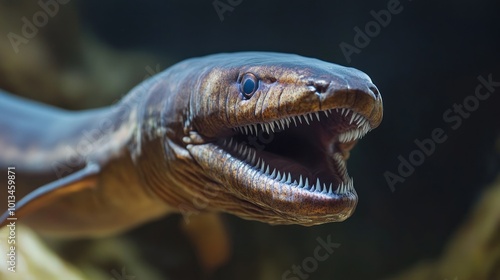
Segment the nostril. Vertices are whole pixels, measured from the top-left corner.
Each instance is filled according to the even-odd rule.
[[[323,81],[318,81],[314,83],[314,87],[316,88],[316,92],[321,93],[321,94],[327,92],[328,89],[330,85],[330,83]]]
[[[373,92],[373,93],[376,98],[378,98],[380,94],[377,88],[373,86],[368,88]]]

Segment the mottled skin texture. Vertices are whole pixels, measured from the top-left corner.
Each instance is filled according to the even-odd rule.
[[[240,158],[221,142],[234,135],[240,140],[248,137],[232,129],[248,125],[266,123],[315,112],[322,112],[321,121],[304,128],[300,125],[293,130],[290,141],[297,135],[314,148],[319,168],[330,165],[329,172],[336,176],[317,176],[334,184],[347,183],[349,177],[329,160],[335,151],[345,159],[356,140],[338,142],[339,134],[354,128],[347,119],[326,110],[346,107],[366,123],[366,130],[378,126],[382,118],[382,101],[380,95],[368,76],[357,70],[309,58],[286,54],[249,52],[217,55],[187,60],[177,64],[139,85],[118,104],[104,109],[73,113],[3,97],[2,114],[22,115],[22,118],[0,118],[0,129],[9,133],[0,135],[0,147],[11,152],[0,155],[0,166],[15,166],[18,174],[18,199],[39,186],[76,171],[88,164],[96,164],[102,170],[96,175],[92,175],[88,188],[69,194],[42,207],[26,216],[24,222],[40,230],[56,234],[75,236],[101,235],[119,232],[168,213],[180,212],[188,216],[199,211],[217,211],[231,213],[241,217],[273,224],[292,224],[311,225],[344,220],[352,214],[358,199],[353,188],[347,188],[342,192],[324,193],[311,191],[297,186],[299,172],[292,172],[292,182],[275,179]],[[241,82],[247,72],[258,78],[257,87],[249,98],[242,95]],[[293,155],[284,164],[276,163],[277,170],[294,164]],[[267,163],[275,159],[270,149],[268,154],[262,154]],[[60,168],[68,165],[68,155],[74,155],[71,168]],[[304,170],[312,160],[302,162]],[[84,149],[84,143],[91,142],[90,148]],[[3,202],[5,194],[0,193]]]

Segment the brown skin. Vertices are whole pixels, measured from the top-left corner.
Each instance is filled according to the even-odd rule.
[[[295,55],[253,52],[216,55],[187,60],[173,66],[137,87],[116,106],[91,113],[64,113],[47,116],[44,123],[50,123],[56,119],[69,119],[60,123],[53,134],[47,135],[47,128],[36,124],[28,130],[38,138],[27,139],[25,132],[29,129],[19,130],[15,124],[0,121],[0,128],[12,132],[10,138],[0,136],[0,145],[21,152],[30,145],[35,156],[51,155],[55,163],[68,156],[61,152],[61,143],[75,147],[80,143],[85,131],[98,127],[101,120],[111,120],[111,125],[102,136],[103,141],[84,156],[77,153],[83,164],[95,164],[100,167],[99,173],[87,176],[95,179],[87,189],[67,194],[64,198],[34,210],[25,220],[31,226],[50,233],[74,236],[100,235],[118,232],[168,213],[181,212],[187,216],[202,211],[228,212],[244,218],[275,224],[292,224],[311,225],[344,220],[352,214],[357,202],[357,195],[352,187],[339,188],[336,193],[337,185],[351,182],[342,164],[357,139],[338,136],[360,128],[363,134],[381,124],[383,100],[368,76],[358,70]],[[311,125],[299,124],[276,133],[276,142],[254,154],[279,171],[291,173],[291,180],[273,178],[222,143],[232,137],[240,144],[249,136],[238,132],[236,128],[257,124],[260,129],[266,128],[262,124],[281,120],[282,128],[295,117],[314,112],[322,113],[319,122],[315,114]],[[56,179],[52,169],[37,165],[31,168],[24,185],[17,185],[24,195],[43,183]],[[297,186],[301,174],[311,179],[333,184],[333,192],[312,190]],[[15,152],[0,159],[1,166],[15,165],[22,177],[23,166],[29,166],[30,159]],[[299,150],[306,150],[312,157],[279,151],[283,147],[295,142],[296,137],[304,143]],[[29,108],[22,112],[33,119],[49,108],[42,108],[31,115]],[[346,108],[346,117],[337,108]],[[81,125],[71,125],[78,119]],[[348,123],[352,116],[354,124]],[[70,188],[71,184],[60,187]]]

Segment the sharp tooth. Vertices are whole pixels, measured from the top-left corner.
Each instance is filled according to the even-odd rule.
[[[283,119],[280,120],[280,121],[282,129],[283,131],[285,128],[286,121]]]
[[[326,117],[328,117],[328,111],[323,111]]]
[[[308,122],[307,116],[304,116],[304,118],[307,124],[309,125],[309,120]]]
[[[269,165],[267,165],[265,173],[268,174],[269,174]]]
[[[309,186],[308,179],[307,177],[305,180],[304,188],[306,188],[306,190]]]
[[[265,164],[263,160],[262,159],[261,166],[261,173],[264,173],[265,169]]]
[[[287,180],[286,179],[286,175],[287,174],[283,173],[283,177],[282,178],[281,183],[285,183]]]
[[[282,130],[281,126],[280,125],[280,121],[274,121],[274,124],[277,129],[277,131]]]
[[[344,108],[342,108],[341,111],[341,116],[343,116],[346,109]]]
[[[366,120],[364,119],[360,119],[358,125],[358,127],[362,128],[364,131],[364,126],[366,122]]]
[[[366,133],[372,130],[372,128],[371,128],[369,123],[367,121],[364,125],[364,129]]]
[[[233,141],[233,138],[230,138],[230,140],[228,146],[230,149]]]
[[[267,134],[270,134],[270,126],[267,122],[265,125],[265,127]]]
[[[338,187],[336,192],[337,194],[341,194],[342,193],[343,183],[343,181]]]
[[[291,182],[291,173],[288,173],[288,177],[286,183],[290,184]]]
[[[363,130],[365,132],[367,132],[368,131],[366,127],[366,121],[364,120],[363,119],[360,123],[359,128]]]
[[[329,188],[328,193],[330,194],[334,193],[332,191],[332,184],[331,182]]]
[[[276,174],[276,169],[273,169],[273,171],[270,176],[272,178],[274,178]]]
[[[287,128],[289,128],[291,122],[290,118],[287,118],[286,120]]]
[[[327,193],[327,187],[325,183],[324,182],[322,192],[320,193]]]
[[[297,181],[298,180],[294,180],[293,184],[298,184]]]
[[[302,176],[301,174],[300,177],[298,187],[303,187],[303,183]]]
[[[274,133],[274,122],[271,122],[269,125],[272,132]]]
[[[350,120],[349,124],[352,124],[353,120],[354,120],[355,114],[353,113]]]
[[[317,118],[318,121],[320,121],[320,116],[318,112],[315,112],[315,114]]]
[[[332,109],[328,109],[328,112],[331,114],[332,113]]]
[[[338,113],[339,112],[339,108],[335,108],[335,111]]]
[[[293,116],[292,119],[295,125],[296,126],[297,126],[296,117],[297,116]]]
[[[252,133],[253,135],[252,125],[251,127],[249,124],[248,129],[251,135]]]
[[[277,175],[276,180],[279,180],[277,181],[281,180],[281,175],[279,171],[278,171]]]
[[[321,192],[321,187],[319,178],[317,178],[316,187],[315,191],[317,192]]]
[[[313,121],[313,117],[312,113],[309,113],[308,115],[311,121]]]
[[[255,162],[256,154],[256,152],[254,149],[252,152],[253,155],[251,160],[252,166]]]

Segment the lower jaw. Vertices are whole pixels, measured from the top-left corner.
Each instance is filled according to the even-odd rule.
[[[219,146],[212,143],[199,145],[188,145],[188,150],[202,168],[215,180],[220,182],[226,194],[219,199],[233,197],[237,200],[220,201],[216,210],[228,212],[246,219],[257,220],[272,224],[297,224],[308,226],[331,222],[343,221],[351,215],[357,203],[357,196],[354,190],[350,189],[343,193],[326,194],[299,188],[294,185],[285,185],[264,175],[257,169],[229,155]]]
[[[346,183],[350,180],[346,168],[344,157],[341,151],[328,151],[332,154],[326,154],[316,153],[315,159],[309,159],[309,166],[286,157],[268,152],[264,150],[258,150],[241,143],[234,143],[227,139],[218,143],[218,146],[233,157],[238,159],[251,168],[258,170],[262,173],[270,175],[277,172],[288,177],[290,172],[292,182],[299,181],[301,177],[305,180],[307,178],[309,182],[316,182],[317,178],[322,183],[333,184],[334,188],[342,183]]]

